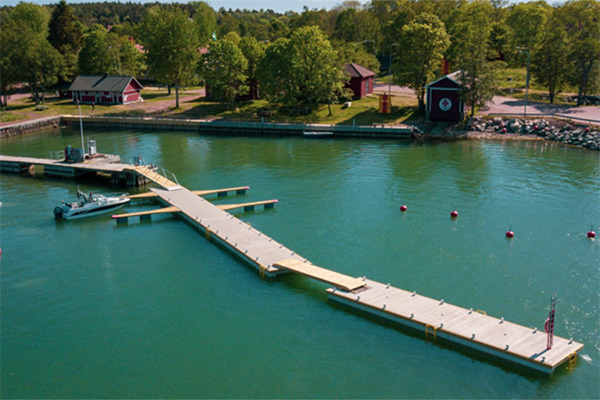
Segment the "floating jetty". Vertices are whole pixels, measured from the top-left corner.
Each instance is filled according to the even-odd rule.
[[[289,272],[300,274],[334,286],[326,290],[330,299],[345,305],[423,333],[425,337],[434,340],[442,339],[482,354],[488,355],[531,370],[548,374],[567,361],[571,367],[575,364],[577,355],[585,346],[572,340],[553,336],[553,321],[550,330],[550,334],[487,315],[483,312],[464,308],[364,278],[351,277],[317,266],[271,238],[228,213],[225,207],[215,206],[198,194],[219,193],[224,196],[228,190],[193,192],[168,179],[154,179],[162,188],[152,188],[150,193],[131,197],[152,197],[166,207],[148,212],[113,215],[117,222],[126,222],[131,216],[148,216],[158,213],[177,213],[209,239],[258,270],[261,275],[270,277]],[[245,208],[263,204],[266,208],[272,207],[276,200],[232,205]],[[232,191],[246,190],[247,187],[228,189]]]
[[[31,173],[36,175],[39,174],[47,177],[67,179],[75,179],[92,176],[99,174],[109,175],[111,183],[115,185],[131,187],[142,186],[150,182],[154,182],[160,185],[160,180],[166,179],[160,174],[155,172],[149,167],[141,165],[136,166],[131,164],[126,164],[118,162],[112,162],[110,157],[99,157],[87,159],[83,162],[65,162],[64,160],[0,155],[0,171],[21,174]]]

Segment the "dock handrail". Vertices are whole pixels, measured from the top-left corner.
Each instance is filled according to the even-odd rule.
[[[65,151],[63,150],[58,150],[56,151],[50,151],[49,154],[49,158],[53,160],[64,160],[65,158]]]

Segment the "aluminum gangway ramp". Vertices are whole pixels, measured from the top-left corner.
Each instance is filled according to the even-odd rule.
[[[315,279],[332,285],[338,288],[351,292],[362,287],[366,286],[366,284],[363,280],[345,275],[334,271],[319,267],[306,261],[301,261],[293,258],[289,258],[272,264],[276,267],[283,269]]]
[[[166,177],[155,171],[155,169],[144,165],[139,165],[127,168],[145,177],[163,188],[167,190],[171,190],[180,189],[181,187],[178,183],[171,180]]]

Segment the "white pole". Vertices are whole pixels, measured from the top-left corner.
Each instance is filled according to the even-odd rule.
[[[84,140],[82,122],[82,117],[80,104],[79,100],[77,103],[79,111],[80,127],[81,138],[82,148],[82,154],[84,161],[85,159],[85,151]]]

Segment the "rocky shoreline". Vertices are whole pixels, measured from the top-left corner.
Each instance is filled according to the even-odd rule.
[[[541,119],[521,119],[517,118],[505,119],[498,117],[490,119],[477,116],[468,120],[466,131],[448,130],[447,133],[458,138],[462,137],[477,138],[523,140],[550,140],[569,145],[587,148],[593,150],[600,150],[600,131],[598,126],[575,124],[569,121]]]

